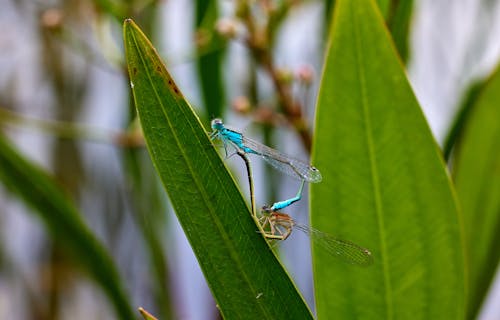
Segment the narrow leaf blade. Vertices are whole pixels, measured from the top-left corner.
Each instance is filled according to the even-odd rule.
[[[29,162],[11,147],[0,134],[0,179],[7,188],[25,201],[44,222],[53,240],[60,244],[65,252],[99,284],[107,294],[121,319],[134,319],[134,314],[129,301],[123,289],[115,264],[106,250],[84,223],[73,205],[48,174],[37,166]]]
[[[127,61],[134,98],[150,155],[169,196],[178,218],[193,249],[224,318],[273,319],[310,319],[311,315],[308,308],[262,236],[256,232],[257,228],[239,191],[209,139],[199,120],[173,81],[152,45],[130,18],[124,22],[124,36]]]

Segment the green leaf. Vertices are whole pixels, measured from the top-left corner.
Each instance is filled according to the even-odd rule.
[[[201,43],[198,46],[198,53],[197,66],[200,85],[203,96],[205,110],[210,117],[221,117],[223,113],[224,99],[223,79],[221,69],[223,56],[225,49],[224,39],[215,31],[215,27],[218,17],[218,4],[216,0],[196,0],[196,26],[199,39]]]
[[[79,266],[89,273],[104,290],[115,307],[117,315],[122,319],[134,319],[134,313],[121,284],[115,264],[109,254],[84,223],[73,205],[46,172],[29,162],[20,155],[5,141],[4,137],[0,135],[0,179],[7,188],[25,201],[44,222],[53,240],[59,244],[71,258],[77,262]]]
[[[95,6],[101,10],[111,15],[119,21],[121,21],[126,15],[126,11],[124,6],[122,3],[112,0],[93,0]]]
[[[444,143],[443,150],[444,157],[446,161],[448,161],[454,147],[457,143],[457,141],[462,133],[465,122],[469,119],[469,114],[472,109],[476,104],[478,96],[482,91],[485,85],[485,81],[480,80],[470,85],[470,86],[465,94],[465,99],[464,99],[454,120],[453,121],[447,136]]]
[[[379,10],[382,14],[384,18],[388,18],[387,17],[389,13],[389,10],[392,0],[376,0],[376,2],[378,5]]]
[[[440,153],[409,84],[381,15],[374,1],[366,0],[338,0],[330,37],[330,44],[319,95],[313,163],[322,171],[323,182],[311,186],[312,211],[311,218],[313,227],[352,241],[371,250],[375,263],[365,268],[343,264],[313,245],[313,264],[318,318],[329,319],[332,314],[339,318],[384,319],[463,319],[465,306],[464,254],[462,246],[460,218],[450,182]]]
[[[324,9],[325,14],[324,18],[325,22],[326,25],[330,25],[333,12],[335,5],[335,0],[324,0],[324,4],[325,10]]]
[[[391,33],[395,45],[403,62],[408,61],[409,50],[408,48],[409,42],[408,38],[410,29],[411,19],[414,5],[413,0],[407,0],[403,1],[397,0],[377,0],[378,5],[385,18],[388,27]],[[329,25],[330,21],[331,13],[333,11],[334,1],[332,0],[325,0],[326,23]]]
[[[477,98],[470,108],[457,144],[455,151],[454,176],[457,194],[463,210],[465,231],[465,239],[467,246],[468,259],[467,263],[470,271],[469,282],[468,318],[475,318],[492,282],[499,263],[500,253],[498,246],[500,239],[500,179],[500,110],[499,106],[500,96],[500,68],[494,74],[477,93]]]
[[[124,37],[127,61],[133,94],[149,152],[182,226],[193,249],[224,318],[271,319],[307,319],[312,318],[309,310],[288,276],[279,263],[262,235],[256,232],[257,228],[239,191],[213,146],[199,120],[173,81],[152,45],[131,19],[124,22]]]
[[[409,50],[408,49],[409,42],[408,38],[413,8],[414,5],[413,0],[407,0],[403,1],[397,0],[391,0],[390,5],[389,12],[387,16],[387,24],[392,35],[394,43],[395,44],[401,58],[404,62],[408,61]]]
[[[173,318],[174,308],[169,284],[171,284],[169,266],[162,241],[164,237],[167,225],[165,211],[164,191],[158,182],[158,178],[146,148],[125,148],[122,153],[128,180],[127,183],[130,187],[131,205],[133,205],[132,215],[144,240],[144,245],[148,255],[150,270],[150,278],[155,306],[158,308],[157,315],[162,319],[169,319]]]

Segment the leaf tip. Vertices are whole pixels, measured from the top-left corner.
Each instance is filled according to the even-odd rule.
[[[123,30],[125,34],[129,28],[130,30],[131,26],[133,29],[134,27],[137,28],[137,26],[133,20],[134,19],[128,18],[126,18],[123,23]]]
[[[157,320],[157,318],[155,317],[147,311],[141,307],[138,310],[145,320]]]

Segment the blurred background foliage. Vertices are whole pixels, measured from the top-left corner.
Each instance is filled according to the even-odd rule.
[[[0,318],[29,319],[88,319],[131,318],[139,305],[162,319],[217,319],[219,314],[161,188],[146,151],[130,97],[122,49],[121,24],[125,17],[132,17],[156,44],[181,88],[207,124],[211,118],[224,116],[228,122],[244,127],[251,123],[252,132],[268,145],[290,144],[289,153],[305,153],[311,149],[311,129],[326,37],[332,19],[335,0],[290,1],[284,0],[195,1],[171,0],[17,1],[1,0],[0,25],[4,31],[0,37],[0,123],[1,127],[0,186]],[[498,266],[499,197],[499,72],[495,71],[500,51],[500,1],[480,0],[456,3],[378,0],[379,5],[421,105],[448,160],[463,210],[466,239],[487,238],[490,247],[468,248],[473,253],[469,258],[471,303],[468,317],[487,319],[500,312],[499,303],[485,303]],[[302,258],[308,251],[305,239],[289,240],[283,247],[283,259],[309,304],[313,303],[309,263]],[[279,193],[294,193],[273,178],[266,185],[257,177],[258,197],[270,199]],[[275,174],[257,166],[257,176]],[[498,302],[498,289],[491,294]]]

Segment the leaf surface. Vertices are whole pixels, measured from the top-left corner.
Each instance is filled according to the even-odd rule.
[[[341,319],[462,319],[464,315],[465,292],[464,263],[460,218],[450,182],[440,153],[410,86],[376,3],[369,0],[338,0],[329,40],[330,44],[319,95],[313,162],[324,176],[323,183],[311,185],[311,213],[312,227],[352,241],[371,250],[375,263],[365,268],[342,264],[313,244],[313,264],[318,319],[329,319],[332,313]]]
[[[240,193],[198,119],[169,74],[152,45],[131,19],[124,22],[124,36],[127,61],[132,90],[148,149],[156,169],[169,196],[179,221],[193,249],[223,317],[229,319],[308,319],[312,317],[307,306],[261,234],[257,233],[257,228]]]
[[[458,138],[453,168],[453,172],[458,197],[463,211],[468,258],[467,262],[470,270],[469,287],[468,315],[471,319],[476,316],[492,282],[500,259],[500,251],[498,247],[500,240],[500,112],[499,105],[500,97],[500,68],[496,71],[476,93],[477,97],[471,105]]]

